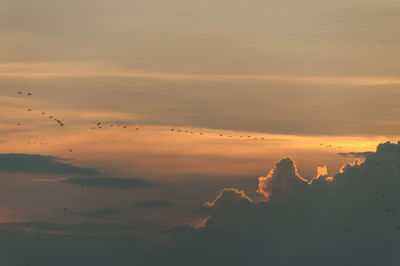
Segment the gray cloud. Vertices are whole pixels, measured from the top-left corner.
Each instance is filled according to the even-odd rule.
[[[142,179],[130,179],[126,178],[108,177],[77,177],[75,178],[70,178],[60,181],[62,182],[70,184],[83,186],[100,188],[119,189],[127,189],[147,187],[153,187],[157,185],[154,182]]]
[[[271,196],[267,202],[254,202],[237,189],[223,189],[212,205],[208,204],[205,210],[209,217],[204,228],[196,229],[189,227],[174,228],[171,233],[174,245],[166,263],[173,265],[173,256],[179,256],[174,265],[203,265],[212,258],[215,265],[257,265],[261,263],[271,265],[396,265],[400,260],[397,250],[400,243],[398,235],[400,231],[400,197],[398,192],[400,188],[400,141],[398,144],[388,143],[380,144],[375,153],[367,154],[364,162],[350,163],[343,167],[340,173],[336,174],[333,180],[327,180],[323,177],[310,182],[302,180],[295,172],[294,162],[286,159],[277,164],[272,179],[269,184],[273,184]],[[303,186],[298,185],[299,181]]]
[[[0,154],[0,171],[5,172],[19,172],[33,174],[63,174],[86,175],[96,175],[100,174],[96,169],[79,167],[67,163],[68,161],[58,157],[41,155],[21,154]]]
[[[338,155],[339,155],[346,158],[362,158],[367,156],[372,155],[375,153],[373,152],[348,152],[344,153],[338,153]]]

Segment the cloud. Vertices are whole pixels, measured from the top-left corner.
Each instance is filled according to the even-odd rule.
[[[326,183],[327,168],[320,167],[317,176],[312,181],[306,180],[298,174],[294,161],[289,158],[279,161],[266,177],[260,180],[262,191],[268,192],[268,201],[255,202],[238,189],[223,189],[213,202],[205,204],[209,218],[203,228],[182,227],[171,230],[171,235],[174,245],[170,250],[172,255],[178,256],[173,265],[203,265],[212,258],[214,265],[256,265],[260,264],[281,265],[397,265],[400,261],[397,249],[400,245],[400,170],[400,142],[396,144],[390,143],[379,144],[375,153],[367,154],[365,160],[347,164]],[[172,262],[171,257],[166,257],[166,265]]]
[[[79,167],[66,163],[66,160],[57,157],[41,155],[19,154],[0,154],[0,172],[19,172],[33,174],[63,174],[86,175],[96,175],[100,174],[96,169]]]
[[[133,204],[135,207],[144,208],[169,208],[173,206],[174,206],[174,204],[168,201],[156,200],[152,200],[148,201],[137,201],[133,202]]]
[[[105,208],[103,209],[98,209],[93,211],[79,212],[72,211],[71,213],[75,215],[88,217],[95,218],[103,218],[120,214],[124,213],[123,212],[122,210],[115,208]]]
[[[232,204],[232,202],[235,202],[235,204],[249,204],[253,202],[253,200],[247,196],[244,192],[234,188],[225,188],[221,190],[219,194],[214,201],[204,203],[204,206],[210,208],[214,207],[215,208],[223,207]]]
[[[184,226],[176,227],[161,232],[156,228],[131,225],[88,224],[72,225],[37,223],[6,224],[0,227],[2,235],[0,242],[4,248],[0,251],[1,259],[11,265],[20,265],[11,263],[13,259],[18,258],[25,262],[40,261],[42,265],[52,265],[55,256],[66,265],[85,265],[89,264],[104,265],[165,265],[184,266],[216,265],[220,266],[265,265],[283,266],[290,265],[323,265],[330,266],[345,265],[390,266],[399,264],[400,258],[398,251],[400,244],[400,143],[383,143],[378,146],[376,152],[366,155],[365,160],[347,164],[326,183],[327,168],[320,167],[315,178],[308,180],[300,176],[293,159],[287,158],[280,161],[268,173],[263,190],[268,192],[268,201],[251,199],[244,191],[234,188],[226,188],[221,190],[213,201],[205,202],[203,209],[206,222],[203,227]],[[149,241],[129,233],[147,228],[155,234]],[[49,237],[51,232],[66,233],[54,239]],[[16,244],[15,239],[23,239],[14,250],[8,247]],[[36,239],[39,233],[44,241]],[[254,191],[258,187],[254,179]]]
[[[263,177],[259,177],[259,182],[258,186],[257,193],[263,196],[265,200],[269,200],[273,196],[274,200],[279,200],[279,198],[285,198],[294,191],[298,191],[302,189],[307,189],[309,184],[320,178],[328,178],[328,171],[326,166],[321,166],[317,168],[317,175],[313,178],[309,180],[301,176],[298,172],[297,167],[293,159],[289,158],[285,158],[280,161],[268,172],[267,176]]]
[[[373,152],[348,152],[344,153],[338,153],[338,155],[339,155],[346,158],[361,158],[361,157],[363,158],[369,155],[371,155],[375,153]]]
[[[106,177],[78,177],[74,178],[70,178],[60,181],[62,182],[74,185],[78,185],[83,186],[99,188],[114,189],[129,189],[147,187],[153,187],[157,185],[154,182],[142,179],[130,179],[126,178]]]

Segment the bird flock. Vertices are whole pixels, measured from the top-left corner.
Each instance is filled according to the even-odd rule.
[[[222,134],[215,134],[216,137],[227,139],[239,139],[251,141],[263,141],[266,139],[262,136],[240,135],[227,135],[220,133]],[[120,126],[114,123],[107,123],[102,121],[98,121],[91,126],[91,130],[101,129],[106,127],[113,128],[120,127],[123,129],[127,129],[129,125],[124,125]],[[170,128],[170,132],[175,133],[181,133],[191,135],[196,135],[201,136],[208,135],[212,135],[214,134],[193,131],[193,129],[188,129]],[[49,114],[45,111],[40,111],[41,116],[45,118],[49,119],[55,122],[59,126],[64,128],[65,124],[62,120],[58,118],[53,114]],[[21,96],[33,97],[32,92],[17,91],[17,94]],[[327,145],[320,142],[320,146],[324,147],[328,149],[333,148],[341,149],[341,146],[334,146],[330,144]],[[41,142],[29,142],[28,140],[28,144],[46,144],[48,143],[43,141]],[[27,108],[27,112],[34,112],[33,107]],[[21,127],[22,123],[20,122],[16,122],[17,127]],[[139,132],[140,128],[139,127],[135,127],[134,130]],[[68,147],[67,152],[72,152],[74,151]]]

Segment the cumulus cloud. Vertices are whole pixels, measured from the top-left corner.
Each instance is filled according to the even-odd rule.
[[[272,196],[274,200],[285,199],[294,191],[298,191],[303,189],[307,189],[308,185],[312,184],[316,180],[323,178],[328,178],[328,171],[326,166],[321,166],[317,168],[317,175],[310,180],[303,177],[298,173],[297,167],[293,159],[289,158],[285,158],[278,162],[268,173],[265,177],[259,177],[258,182],[259,180],[258,186],[257,193],[263,196],[265,200],[269,200]]]
[[[378,146],[376,152],[366,155],[365,160],[346,164],[337,175],[327,179],[327,169],[323,167],[319,168],[316,177],[311,180],[304,179],[298,174],[294,161],[288,158],[280,160],[266,177],[262,177],[258,189],[262,194],[267,193],[268,201],[254,202],[241,191],[234,189],[223,189],[213,202],[206,203],[209,217],[204,228],[196,229],[187,227],[176,229],[171,233],[175,246],[172,252],[179,250],[180,254],[184,254],[176,265],[184,265],[189,262],[193,265],[203,265],[212,257],[215,265],[255,265],[259,264],[276,265],[397,265],[400,261],[397,249],[400,245],[400,166],[400,143],[383,143]]]

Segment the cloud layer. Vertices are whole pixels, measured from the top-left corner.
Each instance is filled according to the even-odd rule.
[[[222,189],[213,201],[205,203],[198,211],[203,214],[206,221],[203,227],[197,228],[190,226],[175,227],[167,231],[153,230],[154,235],[146,240],[140,237],[129,235],[137,228],[130,225],[56,225],[41,223],[7,224],[1,227],[3,237],[0,241],[4,246],[7,240],[12,245],[16,245],[17,236],[25,240],[20,244],[19,249],[3,248],[1,259],[6,262],[19,261],[41,261],[40,265],[53,265],[52,254],[57,254],[57,258],[69,264],[82,265],[94,262],[98,265],[133,265],[212,265],[326,265],[330,266],[343,265],[377,265],[392,266],[400,263],[398,248],[400,244],[400,143],[381,143],[375,152],[366,155],[365,161],[347,164],[341,168],[340,172],[327,181],[327,169],[322,167],[315,178],[308,180],[299,175],[294,160],[287,158],[278,162],[265,178],[259,181],[263,190],[268,192],[268,198],[253,199],[240,190],[233,188]],[[122,236],[115,233],[112,239],[101,235],[108,230],[121,232]],[[54,232],[63,233],[55,238]]]

